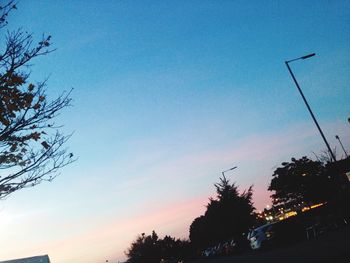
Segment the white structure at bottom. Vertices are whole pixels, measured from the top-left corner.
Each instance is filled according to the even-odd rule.
[[[42,256],[38,256],[26,258],[16,259],[12,260],[0,261],[0,263],[51,263],[49,258],[48,255],[44,255]]]

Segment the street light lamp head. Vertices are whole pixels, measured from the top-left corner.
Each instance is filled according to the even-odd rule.
[[[222,175],[224,176],[224,172],[225,173],[229,171],[233,170],[237,168],[237,166],[233,167],[224,171],[222,171]]]
[[[300,57],[290,60],[284,62],[287,64],[288,67],[288,63],[299,60],[303,59],[301,60],[307,59],[316,55],[315,53],[313,53]]]
[[[339,140],[339,136],[337,135],[335,135],[335,138]]]
[[[301,57],[301,59],[306,59],[312,57],[316,55],[315,53],[312,53]]]

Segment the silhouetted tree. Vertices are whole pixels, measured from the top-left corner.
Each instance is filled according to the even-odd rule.
[[[215,186],[217,194],[216,198],[210,198],[205,214],[195,219],[190,226],[190,240],[196,247],[203,248],[234,237],[234,238],[238,239],[255,223],[255,215],[252,200],[252,195],[253,193],[252,186],[241,194],[240,195],[237,188],[234,184],[230,184],[229,180],[223,176]]]
[[[137,238],[131,245],[131,246],[125,254],[128,258],[128,262],[135,263],[159,263],[161,259],[166,260],[182,260],[187,259],[191,256],[192,252],[190,241],[177,239],[167,235],[162,239],[160,239],[154,230],[151,235],[145,235],[144,233],[137,237]]]
[[[143,233],[139,236],[137,238],[131,245],[131,246],[126,253],[127,257],[129,258],[129,262],[136,263],[151,263],[160,262],[161,256],[161,252],[160,248],[158,244],[158,235],[157,235],[154,230],[151,235],[145,235],[145,233]]]
[[[328,200],[334,192],[334,176],[330,176],[324,166],[320,161],[315,161],[311,160],[306,157],[303,157],[299,159],[292,158],[290,162],[283,162],[281,167],[279,167],[275,170],[268,190],[276,192],[271,195],[275,205],[278,204],[290,205],[303,202],[308,203],[322,202]]]
[[[326,164],[325,167],[326,171],[325,173],[328,178],[332,178],[332,182],[334,182],[334,186],[332,185],[334,188],[333,192],[337,192],[331,196],[334,197],[334,202],[338,202],[342,199],[343,199],[339,204],[343,202],[343,206],[349,208],[349,213],[350,211],[349,205],[350,199],[350,183],[349,179],[350,179],[347,174],[348,173],[350,172],[350,157],[343,159],[336,162],[331,162]]]
[[[193,243],[195,247],[199,248],[203,248],[207,246],[209,242],[208,241],[208,234],[207,232],[209,228],[208,222],[207,218],[203,215],[200,216],[194,219],[190,226],[189,233],[190,231],[190,237],[189,235],[192,245]]]
[[[62,134],[59,130],[59,126],[55,124],[54,119],[62,109],[70,105],[69,92],[64,94],[53,100],[48,100],[46,92],[46,81],[35,83],[29,80],[31,63],[34,58],[51,52],[50,46],[51,36],[44,36],[36,45],[31,34],[20,29],[12,32],[7,32],[6,37],[1,38],[5,42],[0,49],[0,167],[2,171],[0,178],[0,199],[22,188],[34,186],[46,180],[50,181],[56,176],[59,169],[73,161],[71,153],[67,153],[63,147],[69,137]],[[7,26],[7,18],[11,10],[17,9],[13,0],[4,5],[0,5],[0,30]]]
[[[174,260],[178,261],[190,258],[193,253],[192,252],[192,247],[189,241],[187,240],[176,239],[172,237],[167,235],[162,239],[159,240],[158,243],[161,250],[161,258],[165,260]]]

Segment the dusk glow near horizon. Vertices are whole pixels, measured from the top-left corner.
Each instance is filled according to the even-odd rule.
[[[267,189],[274,170],[284,161],[305,156],[312,158],[326,148],[283,62],[312,53],[318,54],[306,60],[294,61],[291,66],[332,148],[336,147],[339,159],[343,154],[335,135],[340,137],[346,149],[350,152],[350,126],[347,120],[350,116],[350,1],[206,1],[37,1],[27,0],[18,2],[17,8],[9,16],[9,25],[2,32],[22,27],[39,39],[43,33],[51,35],[55,52],[34,60],[31,78],[34,82],[48,78],[48,95],[54,96],[72,88],[73,107],[63,110],[57,121],[67,133],[74,132],[66,146],[80,159],[61,170],[60,175],[52,182],[19,191],[0,202],[0,261],[10,259],[48,254],[52,263],[83,263],[114,262],[125,260],[124,252],[138,235],[155,230],[160,236],[169,235],[188,239],[190,223],[204,212],[209,197],[216,197],[214,183],[218,182],[222,172],[233,167],[238,168],[225,172],[225,176],[243,191],[253,184],[255,209],[260,210],[272,203]]]

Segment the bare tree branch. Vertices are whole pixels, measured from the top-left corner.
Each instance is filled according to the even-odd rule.
[[[34,186],[44,181],[52,181],[58,174],[58,170],[74,161],[73,154],[63,147],[71,135],[65,135],[60,132],[61,126],[55,124],[54,120],[64,108],[71,106],[71,100],[70,95],[72,90],[63,93],[55,99],[48,100],[46,92],[47,80],[34,84],[29,81],[31,62],[36,57],[48,54],[54,50],[50,48],[51,36],[42,36],[41,41],[34,45],[33,36],[21,29],[7,33],[4,50],[0,53],[0,172],[0,199],[1,199],[20,189]],[[13,1],[9,1],[6,5],[0,6],[0,29],[6,26],[8,13],[17,7]]]

